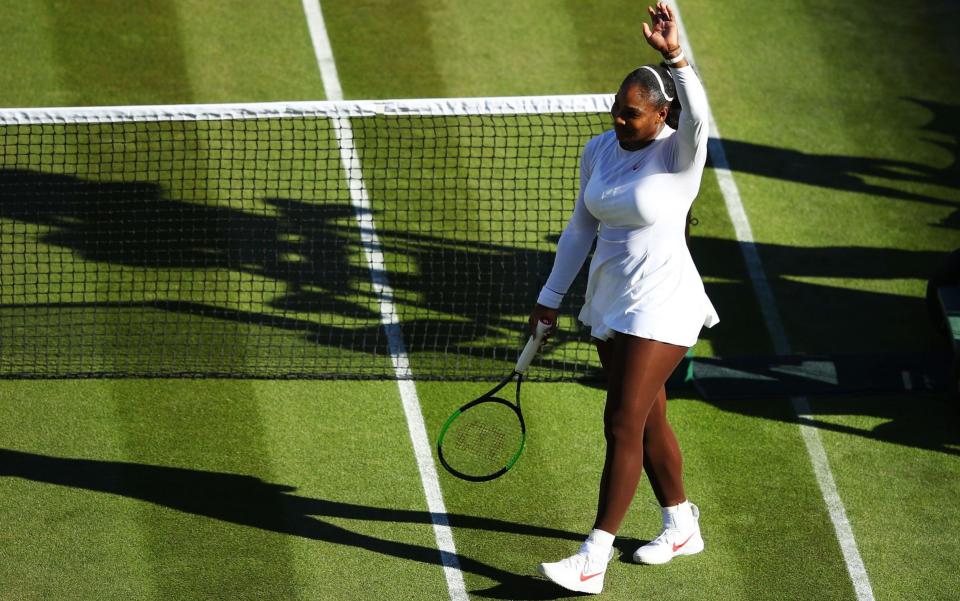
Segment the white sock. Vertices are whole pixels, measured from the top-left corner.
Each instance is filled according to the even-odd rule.
[[[670,528],[684,530],[691,528],[693,524],[693,517],[691,505],[688,499],[677,505],[662,508],[663,524],[664,528]]]
[[[612,546],[615,539],[615,535],[599,529],[592,529],[586,540],[581,546],[580,551],[589,554],[593,560],[597,560],[608,561]]]

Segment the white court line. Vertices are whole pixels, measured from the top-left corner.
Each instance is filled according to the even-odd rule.
[[[742,252],[775,352],[780,355],[790,355],[791,351],[779,313],[755,243],[750,225],[722,145],[722,138],[710,110],[710,135],[709,150],[718,182]],[[861,557],[842,501],[839,495],[819,433],[814,424],[808,399],[804,397],[792,397],[791,401],[806,448],[824,501],[827,507],[858,601],[875,601],[867,572]],[[681,40],[688,60],[694,62],[693,50],[682,21],[679,8],[674,0],[673,5]]]
[[[319,0],[302,0],[303,7],[310,33],[327,100],[336,101],[343,100],[342,88],[340,82],[329,39],[322,14]]]
[[[414,384],[394,302],[394,294],[388,280],[384,255],[377,235],[368,191],[363,180],[360,159],[355,147],[350,118],[342,117],[335,119],[334,131],[338,140],[342,165],[348,179],[350,196],[361,235],[361,241],[379,307],[412,444],[433,527],[451,601],[467,601],[468,597],[432,454],[432,447],[426,429],[417,392]],[[326,94],[329,100],[342,100],[342,91],[337,74],[332,52],[318,0],[302,0]]]

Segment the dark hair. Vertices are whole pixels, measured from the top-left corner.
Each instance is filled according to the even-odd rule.
[[[682,108],[670,70],[665,62],[658,65],[651,64],[640,67],[629,73],[620,86],[637,85],[646,91],[646,99],[658,109],[669,103],[670,107],[665,123],[673,129],[677,129]],[[663,83],[663,90],[661,90],[660,84],[651,69],[656,71]],[[673,100],[668,100],[667,95]],[[665,91],[667,96],[663,96]]]

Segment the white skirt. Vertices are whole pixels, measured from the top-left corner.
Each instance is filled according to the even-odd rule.
[[[720,320],[705,291],[700,277],[685,245],[666,256],[664,260],[652,259],[643,248],[638,248],[629,241],[613,241],[598,237],[593,259],[591,263],[585,301],[579,316],[580,321],[591,328],[591,336],[603,340],[610,339],[618,332],[690,348],[696,343],[702,327],[714,327]]]

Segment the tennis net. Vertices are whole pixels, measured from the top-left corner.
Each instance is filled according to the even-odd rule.
[[[571,211],[578,187],[578,160],[584,142],[608,127],[609,95],[547,97],[1,110],[0,124],[0,377],[137,377],[394,378],[398,347],[410,358],[410,376],[420,379],[485,379],[502,377],[523,345],[526,318],[551,267],[555,243]],[[530,371],[535,379],[570,379],[591,375],[596,367],[588,337],[574,319],[584,285],[580,280],[566,300],[562,332]],[[401,337],[401,348],[388,340],[390,328]]]

